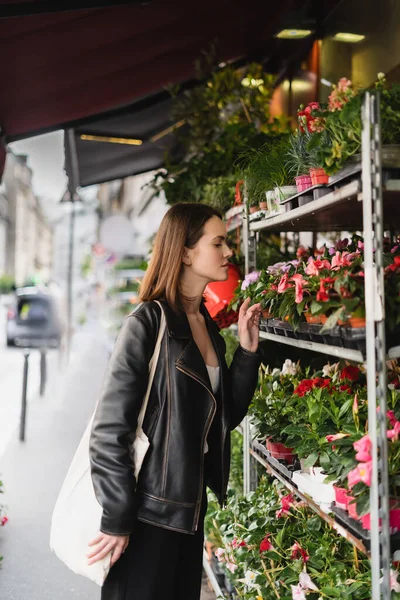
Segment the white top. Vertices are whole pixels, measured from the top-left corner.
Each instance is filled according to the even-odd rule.
[[[216,393],[219,387],[220,379],[220,367],[214,367],[207,365],[206,365],[213,393]],[[208,446],[207,441],[205,441],[204,454],[208,452]]]

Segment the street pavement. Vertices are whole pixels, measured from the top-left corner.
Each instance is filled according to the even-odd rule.
[[[0,477],[3,481],[6,492],[0,499],[1,503],[6,504],[9,521],[0,531],[0,555],[4,556],[0,570],[0,600],[99,600],[100,590],[97,585],[69,571],[49,549],[49,534],[52,511],[61,485],[75,450],[97,401],[109,354],[109,342],[93,318],[74,338],[70,363],[67,369],[61,370],[56,351],[48,356],[49,379],[45,395],[39,398],[39,358],[33,353],[31,357],[26,434],[25,442],[19,442],[18,433],[22,371],[22,359],[20,352],[0,346]],[[201,600],[212,600],[216,597],[208,588],[205,578]]]

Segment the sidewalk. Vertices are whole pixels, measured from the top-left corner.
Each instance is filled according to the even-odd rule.
[[[17,432],[0,461],[0,471],[6,490],[3,501],[8,507],[9,523],[1,530],[0,543],[0,555],[4,556],[0,576],[0,598],[6,600],[92,600],[99,598],[98,586],[70,572],[49,550],[49,533],[52,510],[71,458],[93,410],[99,393],[108,357],[104,341],[98,331],[88,328],[76,336],[71,364],[65,374],[51,373],[45,397],[30,402],[27,417],[26,439],[24,443],[19,442]]]
[[[71,361],[66,373],[51,372],[45,398],[37,398],[29,404],[27,418],[26,439],[24,443],[19,442],[17,430],[0,461],[0,472],[6,491],[0,501],[8,506],[7,514],[10,520],[0,533],[0,555],[4,556],[0,570],[0,600],[99,600],[100,588],[84,578],[71,573],[49,549],[49,532],[52,511],[64,477],[78,443],[97,401],[108,359],[108,346],[105,336],[92,322],[75,336]],[[202,600],[215,600],[215,595],[208,590],[204,579]]]

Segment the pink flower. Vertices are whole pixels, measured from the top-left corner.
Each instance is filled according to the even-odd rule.
[[[313,583],[309,575],[304,571],[303,570],[300,574],[299,579],[299,585],[305,590],[309,590],[318,591],[318,590],[317,586]]]
[[[225,549],[221,548],[218,548],[215,552],[215,556],[216,556],[219,562],[225,562],[224,556],[225,554]]]
[[[292,552],[291,557],[292,559],[296,559],[299,557],[299,553],[305,564],[309,560],[309,556],[306,551],[302,548],[298,542],[295,542],[291,548]]]
[[[260,552],[268,551],[274,549],[273,546],[269,540],[269,538],[268,540],[270,534],[267,534],[262,541],[260,545]]]
[[[368,486],[372,485],[371,484],[372,468],[372,460],[364,463],[360,463],[355,469],[349,472],[348,477],[348,483],[350,488],[354,487],[358,483],[362,482]]]
[[[304,591],[300,584],[296,585],[298,586],[291,585],[292,596],[292,600],[306,600],[305,592]]]
[[[231,571],[229,572],[234,573],[235,571],[238,567],[238,565],[234,563],[230,562],[226,562],[226,567]]]
[[[329,270],[331,266],[328,260],[326,259],[321,260],[319,259],[315,259],[315,260],[311,258],[308,262],[305,272],[306,274],[311,276],[315,275],[317,276],[319,275],[321,270],[325,269]]]
[[[388,431],[387,430],[387,435],[388,439],[391,439],[395,441],[398,441],[399,436],[400,432],[400,422],[398,421],[396,421],[396,422],[393,429]]]
[[[355,457],[359,462],[367,462],[371,461],[371,457],[370,453],[372,445],[370,438],[368,433],[359,440],[353,443],[353,446],[357,453]]]
[[[325,436],[327,441],[330,443],[337,440],[342,439],[345,437],[347,437],[351,434],[339,433],[338,434],[330,435]]]
[[[7,516],[4,516],[1,520],[1,526],[7,525],[6,524],[8,521],[9,520]]]
[[[391,569],[390,572],[390,588],[391,590],[396,592],[400,592],[400,584],[397,580],[399,574],[398,571]]]
[[[281,278],[281,279],[278,285],[278,290],[277,288],[278,293],[282,293],[286,291],[289,287],[293,287],[288,283],[288,279],[289,277],[287,273],[285,273]]]
[[[335,269],[351,266],[351,262],[349,259],[349,252],[347,252],[343,251],[341,255],[339,251],[337,251],[333,257],[331,263],[333,271]]]
[[[363,252],[364,248],[364,243],[360,241],[358,241],[357,248],[358,246],[358,250],[362,250]]]
[[[292,276],[291,280],[295,282],[295,302],[298,304],[302,302],[303,298],[303,284],[306,283],[301,274],[296,274]]]

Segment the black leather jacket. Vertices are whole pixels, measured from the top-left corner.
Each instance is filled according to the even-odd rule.
[[[162,303],[167,323],[143,427],[150,440],[150,447],[147,453],[136,485],[128,449],[129,435],[135,431],[138,416],[148,383],[148,366],[155,347],[161,315],[159,304],[147,302],[140,305],[125,321],[117,340],[108,368],[94,420],[90,443],[90,454],[92,478],[96,496],[103,509],[101,532],[123,535],[131,533],[136,518],[147,523],[189,534],[197,530],[203,491],[206,484],[213,490],[222,505],[225,499],[230,467],[230,431],[238,425],[246,414],[256,386],[260,356],[238,347],[229,370],[225,361],[225,342],[203,304],[201,309],[221,367],[220,387],[217,394],[213,394],[204,360],[193,339],[186,315],[175,313],[166,302]],[[208,439],[209,452],[204,456],[205,439]]]

